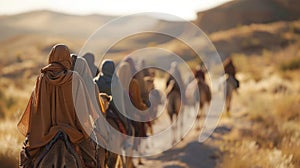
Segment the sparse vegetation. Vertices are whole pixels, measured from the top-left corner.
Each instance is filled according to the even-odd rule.
[[[220,163],[220,167],[230,168],[249,167],[265,167],[269,168],[278,167],[291,168],[296,167],[300,167],[300,153],[298,149],[300,148],[300,115],[299,111],[300,107],[299,86],[298,69],[289,67],[295,67],[299,59],[297,45],[293,45],[278,52],[270,51],[265,50],[262,55],[246,56],[241,54],[237,54],[233,56],[239,72],[249,77],[244,82],[244,90],[239,96],[238,102],[242,104],[246,113],[246,117],[239,119],[251,126],[236,129],[234,133],[225,136],[225,143],[220,147],[222,155]],[[257,79],[257,77],[261,78],[254,83],[251,83],[251,79]],[[283,70],[280,65],[286,65],[288,70]]]
[[[6,168],[18,167],[18,158],[21,147],[22,147],[21,144],[23,140],[23,136],[22,138],[16,128],[16,120],[1,120],[0,123],[0,142],[1,146],[0,155],[0,163],[1,167]]]
[[[236,137],[231,135],[227,136],[227,141],[222,148],[223,154],[222,163],[222,167],[231,168],[246,167],[300,167],[300,154],[299,150],[300,144],[299,140],[300,136],[299,111],[300,104],[299,97],[293,95],[287,96],[283,99],[269,95],[265,95],[267,96],[255,97],[256,100],[249,102],[248,117],[252,123],[250,128],[238,130],[240,136]]]
[[[281,64],[281,70],[285,71],[290,70],[295,70],[300,69],[300,58],[296,58],[292,60]]]

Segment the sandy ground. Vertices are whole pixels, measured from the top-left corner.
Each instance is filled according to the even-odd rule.
[[[237,95],[235,93],[232,103],[236,105],[232,106],[231,114],[232,114],[230,118],[223,115],[220,119],[216,128],[211,136],[207,140],[202,143],[199,142],[198,139],[200,131],[193,127],[184,138],[184,139],[170,149],[163,152],[157,155],[146,157],[142,159],[144,164],[136,167],[144,168],[148,167],[165,168],[200,168],[211,168],[218,167],[218,159],[223,156],[220,156],[220,144],[222,144],[224,135],[231,133],[238,128],[243,127],[247,127],[248,124],[242,119],[245,113],[242,106],[238,101]],[[169,119],[166,113],[163,113],[154,126],[154,131],[161,129],[170,123]],[[190,109],[186,109],[184,116],[184,122],[186,123],[190,122],[189,120],[190,114],[189,116]],[[155,142],[155,144],[160,143],[167,143],[164,145],[168,145],[173,142],[163,141],[165,142]],[[135,160],[136,166],[137,164],[137,160]],[[204,122],[200,120],[200,123]]]

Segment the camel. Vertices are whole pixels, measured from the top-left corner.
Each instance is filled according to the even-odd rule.
[[[176,121],[174,125],[172,128],[173,130],[173,143],[177,142],[176,141],[177,126],[178,124],[176,120],[177,120],[180,112],[184,110],[180,109],[182,108],[182,104],[180,91],[176,89],[174,89],[175,86],[173,85],[176,85],[174,80],[171,80],[166,90],[167,96],[167,110],[169,118],[170,118],[171,124],[173,124],[173,120],[175,120]],[[182,128],[183,124],[183,122],[184,121],[180,120],[180,128]],[[181,131],[183,130],[179,130]]]
[[[105,157],[100,149],[95,142],[91,139],[86,139],[81,143],[76,145],[71,143],[67,134],[60,130],[53,139],[44,147],[38,152],[36,156],[32,157],[27,155],[29,154],[23,150],[21,153],[20,167],[27,168],[32,167],[41,168],[64,167],[72,167],[76,168],[91,167],[104,167],[101,162]],[[25,139],[23,149],[26,149],[27,142]],[[23,161],[26,160],[26,162]]]
[[[195,79],[187,85],[186,93],[185,93],[188,100],[187,101],[189,105],[194,105],[197,103],[199,103],[199,111],[197,115],[197,116],[196,125],[197,123],[196,129],[199,130],[200,130],[200,121],[201,115],[203,115],[205,114],[204,109],[205,106],[209,106],[211,101],[211,92],[209,87],[207,83],[204,81],[197,78]],[[198,87],[198,93],[197,90],[196,90]],[[196,94],[199,93],[198,95]]]
[[[225,79],[226,89],[225,95],[226,101],[226,113],[230,118],[230,107],[232,96],[233,91],[236,91],[239,87],[239,82],[236,78],[236,69],[233,63],[233,61],[231,57],[229,57],[225,59],[223,63],[224,67],[224,71],[226,75],[226,81]]]

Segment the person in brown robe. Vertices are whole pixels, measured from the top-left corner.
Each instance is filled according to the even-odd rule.
[[[234,77],[235,77],[236,73],[236,70],[232,60],[231,57],[229,57],[224,61],[223,65],[224,63],[224,71],[225,73]]]
[[[42,147],[46,145],[54,138],[57,133],[61,131],[66,133],[73,144],[78,144],[84,140],[89,138],[93,128],[91,118],[95,121],[98,117],[98,115],[90,100],[87,89],[81,77],[76,73],[70,70],[72,63],[68,47],[62,44],[58,44],[53,47],[49,55],[48,65],[41,69],[41,73],[38,77],[33,91],[27,106],[17,125],[20,132],[27,137],[28,141],[26,148],[30,156],[34,157]],[[80,104],[80,105],[75,108],[75,104]]]
[[[224,70],[225,74],[227,74],[230,78],[231,76],[234,82],[235,88],[239,88],[240,87],[240,83],[238,79],[236,77],[236,69],[234,65],[231,57],[229,57],[224,61],[223,65],[224,63]]]
[[[140,92],[140,88],[138,80],[135,78],[130,79],[130,76],[134,74],[135,70],[135,67],[132,67],[133,60],[129,62],[125,60],[125,61],[120,63],[117,73],[119,80],[120,78],[120,83],[121,83],[124,90],[124,97],[125,109],[126,113],[135,113],[135,117],[141,119],[142,116],[138,115],[135,108],[137,108],[137,109],[142,111],[147,109],[147,107],[143,102]],[[132,120],[130,118],[130,120],[134,127],[135,131],[134,137],[146,137],[145,122],[141,122]],[[131,157],[127,157],[127,167],[134,167]],[[140,141],[136,139],[135,140],[133,148],[137,150],[138,146],[140,145]],[[138,159],[138,164],[143,164],[140,157]],[[134,107],[134,108],[132,108],[128,105],[132,103]],[[129,100],[127,96],[127,94],[129,96]]]

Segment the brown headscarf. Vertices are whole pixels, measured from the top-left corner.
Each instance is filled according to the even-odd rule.
[[[19,131],[25,136],[29,135],[28,148],[30,152],[34,153],[41,147],[47,144],[59,131],[63,131],[68,135],[71,142],[76,143],[82,142],[83,138],[88,138],[92,127],[89,116],[92,111],[85,110],[81,110],[79,116],[76,111],[73,104],[82,103],[86,107],[81,109],[93,109],[91,103],[89,103],[87,90],[79,74],[69,70],[71,67],[71,60],[69,50],[65,45],[60,44],[53,47],[49,55],[49,63],[46,67],[42,68],[41,73],[37,79],[35,88],[32,94],[26,109],[21,118],[18,124]],[[84,97],[78,97],[78,95],[83,95]],[[92,116],[95,118],[96,114]]]
[[[50,52],[48,62],[48,64],[50,64],[54,62],[57,62],[63,65],[65,68],[69,70],[70,69],[72,65],[72,61],[71,58],[67,58],[67,56],[70,57],[70,53],[68,47],[64,45],[60,44],[54,46]]]

